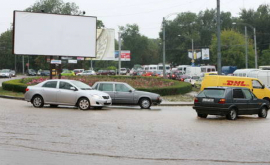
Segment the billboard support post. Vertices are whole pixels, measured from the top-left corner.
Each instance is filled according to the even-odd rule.
[[[52,60],[52,56],[50,56],[50,79],[52,79],[52,66],[51,62]]]
[[[58,65],[58,78],[61,79],[62,65],[62,63]],[[61,56],[59,56],[59,60],[61,60]]]
[[[23,76],[25,74],[24,61],[24,55],[22,55],[22,66]]]
[[[118,32],[119,42],[119,53],[118,60],[119,64],[118,69],[118,75],[120,75],[121,65],[121,32]]]

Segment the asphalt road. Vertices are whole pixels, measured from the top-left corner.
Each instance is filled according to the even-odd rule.
[[[252,164],[270,164],[270,145],[269,141],[270,133],[270,118],[264,119],[259,118],[255,115],[249,116],[243,116],[235,121],[228,121],[225,117],[211,116],[206,119],[197,118],[194,110],[190,107],[154,107],[150,110],[142,110],[137,107],[132,108],[124,107],[113,107],[102,110],[95,110],[81,111],[72,107],[48,108],[50,107],[38,108],[34,108],[31,104],[24,101],[4,99],[0,99],[0,165],[16,164],[25,165],[39,164],[43,165],[52,164],[78,165],[90,164],[113,165],[111,164],[124,165],[141,165],[146,164],[161,165],[165,164],[174,165],[179,164],[190,165],[199,164],[206,165],[215,164],[219,165]]]

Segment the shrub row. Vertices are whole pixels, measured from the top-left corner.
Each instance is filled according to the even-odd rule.
[[[24,94],[26,87],[27,89],[27,85],[21,82],[23,81],[20,79],[16,79],[14,80],[6,81],[2,83],[2,88],[5,90],[17,92],[23,92]]]
[[[138,90],[151,92],[156,93],[157,93],[163,96],[168,95],[172,95],[183,94],[191,91],[192,87],[191,84],[168,79],[164,79],[155,77],[148,77],[128,76],[90,76],[93,77],[98,78],[98,81],[111,81],[111,80],[107,78],[110,77],[116,81],[121,80],[119,81],[126,82],[125,80],[129,79],[133,80],[138,79],[138,80],[142,79],[149,80],[153,79],[157,79],[166,83],[171,83],[172,85],[163,87],[155,86],[150,88],[134,87]],[[36,76],[35,78],[17,79],[4,82],[2,84],[3,89],[6,90],[18,92],[24,92],[27,87],[27,83],[32,81],[32,80],[37,78]],[[64,78],[70,79],[74,79],[74,77],[66,77]]]

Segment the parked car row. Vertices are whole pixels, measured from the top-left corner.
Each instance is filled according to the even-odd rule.
[[[9,78],[17,76],[16,75],[15,71],[8,69],[2,69],[0,72],[0,77],[5,78]]]
[[[62,79],[58,80],[54,79],[52,80],[48,80],[33,86],[28,86],[26,90],[25,96],[25,100],[32,103],[34,107],[40,108],[44,106],[44,104],[48,104],[53,107],[57,107],[59,105],[71,105],[79,107],[82,110],[86,110],[92,107],[98,109],[108,106],[112,104],[119,104],[138,105],[144,109],[149,109],[152,104],[160,104],[162,100],[159,94],[152,93],[148,92],[138,91],[126,83],[116,82],[96,82],[92,88],[88,85],[79,81]]]

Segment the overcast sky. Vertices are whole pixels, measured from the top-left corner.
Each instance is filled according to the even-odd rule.
[[[172,13],[181,12],[185,12],[189,11],[197,13],[202,10],[216,8],[216,0],[64,0],[64,2],[73,2],[77,4],[82,11],[86,11],[86,16],[97,16],[98,19],[103,21],[103,22],[107,28],[113,28],[117,31],[119,26],[124,26],[127,24],[138,24],[140,29],[140,33],[150,38],[158,38],[158,34],[160,30],[161,26],[162,18],[167,16]],[[13,21],[13,10],[23,10],[33,5],[37,0],[0,0],[0,33],[5,32],[10,26]],[[253,9],[257,9],[259,5],[264,4],[270,4],[270,0],[221,0],[221,11],[230,11],[233,16],[238,16],[238,14],[242,8]],[[172,19],[175,17],[172,16],[167,19]]]

